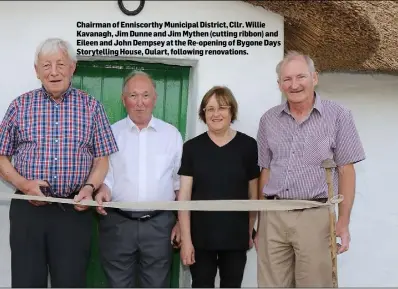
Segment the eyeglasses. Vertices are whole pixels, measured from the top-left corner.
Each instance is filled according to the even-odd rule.
[[[214,114],[217,110],[220,113],[224,113],[228,112],[231,106],[220,106],[219,108],[213,107],[208,107],[203,109],[204,112],[210,114]]]

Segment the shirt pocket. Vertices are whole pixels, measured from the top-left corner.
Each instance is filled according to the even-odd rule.
[[[286,137],[273,138],[269,138],[268,141],[269,148],[272,154],[272,159],[275,161],[280,161],[289,159],[291,152],[293,144],[292,142],[292,138],[290,138],[286,136]]]
[[[162,154],[158,154],[154,156],[155,175],[157,179],[157,180],[161,179],[165,177],[172,176],[173,168],[173,157],[171,154],[163,153]]]
[[[48,127],[41,127],[38,125],[34,125],[30,123],[24,123],[19,127],[18,132],[18,142],[23,143],[34,143],[38,145],[48,145],[52,137],[50,131],[46,128]]]
[[[87,126],[76,126],[76,127],[73,131],[73,133],[72,133],[75,140],[77,141],[82,145],[90,145],[92,144],[91,139],[91,135],[92,137],[90,126],[86,125]]]
[[[63,118],[60,122],[62,129],[60,132],[60,137],[62,138],[63,142],[68,144],[77,145],[82,148],[91,147],[93,143],[93,129],[95,125],[90,114],[87,112],[83,112],[79,115],[74,118],[72,112],[66,112]]]
[[[304,143],[302,158],[301,163],[307,166],[312,166],[321,168],[322,162],[326,159],[333,159],[333,151],[332,144],[333,140],[331,136],[321,133],[322,134],[317,134],[309,136]]]

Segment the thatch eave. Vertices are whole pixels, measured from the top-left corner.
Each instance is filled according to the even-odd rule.
[[[285,19],[285,50],[297,50],[310,55],[316,63],[318,71],[323,72],[372,72],[394,74],[398,73],[398,1],[265,1],[243,0],[256,6],[260,6],[275,13],[282,15]]]

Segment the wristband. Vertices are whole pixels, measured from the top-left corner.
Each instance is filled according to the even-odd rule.
[[[92,187],[93,191],[93,194],[96,190],[93,184],[89,183],[85,183],[87,184],[84,184],[82,188],[86,186],[88,186]]]

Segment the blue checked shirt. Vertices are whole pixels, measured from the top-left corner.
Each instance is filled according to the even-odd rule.
[[[71,87],[65,92],[59,104],[49,97],[43,87],[23,94],[12,101],[0,125],[0,155],[13,156],[14,166],[18,173],[27,179],[34,179],[47,180],[52,186],[55,196],[66,197],[86,182],[92,166],[94,158],[109,155],[119,150],[111,129],[110,124],[102,104],[93,97],[82,91]]]

